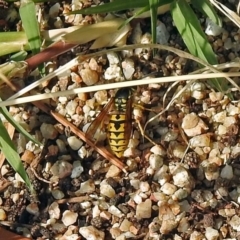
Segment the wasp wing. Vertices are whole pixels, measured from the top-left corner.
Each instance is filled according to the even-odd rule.
[[[94,139],[95,133],[96,135],[97,130],[102,129],[102,128],[104,124],[104,120],[107,118],[110,111],[112,107],[114,102],[114,98],[112,97],[102,110],[98,115],[93,121],[90,125],[86,132],[86,136],[92,140],[95,141],[99,140],[98,139]]]

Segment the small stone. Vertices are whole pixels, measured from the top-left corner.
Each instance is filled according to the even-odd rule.
[[[222,92],[210,92],[209,95],[210,100],[213,102],[221,101],[223,97],[224,96]]]
[[[125,218],[122,222],[120,226],[120,230],[124,232],[128,232],[130,228],[133,224]]]
[[[153,146],[150,150],[152,153],[157,155],[164,156],[166,155],[166,151],[162,148],[158,146]]]
[[[83,142],[75,136],[71,136],[67,138],[67,141],[68,143],[71,148],[71,149],[75,150],[79,150],[80,148],[83,144]]]
[[[81,164],[81,161],[74,161],[73,164],[73,168],[71,176],[71,178],[75,178],[79,177],[84,170]]]
[[[86,227],[82,227],[79,229],[79,233],[87,240],[104,240],[105,238],[105,233],[101,231],[96,229],[96,228],[92,226],[88,226]]]
[[[231,166],[227,164],[226,164],[223,169],[222,169],[220,174],[221,178],[230,179],[232,179],[234,175],[233,174],[233,170],[232,166]]]
[[[206,28],[205,32],[207,35],[216,36],[220,35],[223,31],[223,29],[214,22],[211,19],[207,18],[206,23]]]
[[[0,209],[0,220],[2,221],[6,220],[7,216],[4,210],[2,209]]]
[[[91,193],[95,191],[95,185],[93,181],[93,180],[90,179],[86,181],[82,183],[81,182],[80,190],[79,190],[76,192],[75,193],[76,195],[80,195],[84,193]]]
[[[203,120],[198,117],[195,113],[191,113],[189,114],[188,114],[183,118],[182,127],[185,133],[189,136],[194,136],[199,135],[206,131],[208,129],[207,125],[203,122]]]
[[[191,147],[195,148],[196,147],[209,147],[210,145],[210,135],[208,134],[203,134],[201,135],[192,137],[190,140]]]
[[[173,178],[174,184],[175,185],[179,187],[183,187],[192,189],[194,187],[195,183],[192,177],[188,171],[184,168],[180,166],[176,167],[178,168],[175,168],[172,174],[173,174]]]
[[[56,202],[54,202],[49,206],[48,211],[50,218],[55,219],[59,219],[60,217],[60,211],[59,204]]]
[[[40,130],[42,134],[42,136],[46,139],[55,139],[57,137],[58,133],[55,127],[53,126],[55,125],[43,123],[40,128]]]
[[[64,198],[64,194],[61,190],[57,189],[54,189],[52,192],[52,194],[54,198],[59,200],[60,199]]]
[[[190,236],[190,240],[200,240],[204,239],[204,236],[201,232],[193,231]]]
[[[165,183],[161,188],[161,190],[164,194],[169,195],[175,194],[174,193],[177,189],[178,188],[174,185],[170,183]]]
[[[75,114],[76,110],[76,109],[78,105],[77,101],[71,100],[70,102],[69,100],[65,107],[66,113],[67,115],[71,116]]]
[[[122,63],[123,72],[126,79],[127,80],[131,80],[132,78],[132,76],[135,71],[134,63],[133,59],[129,58],[125,58],[125,59]]]
[[[120,174],[121,170],[117,167],[115,165],[111,165],[107,173],[106,174],[106,178],[112,177],[116,177]]]
[[[229,223],[229,225],[234,229],[232,230],[240,231],[240,217],[236,215],[235,216],[234,215],[228,223]]]
[[[213,227],[207,227],[206,230],[205,235],[207,239],[208,240],[218,240],[219,238],[219,234],[217,230],[212,228]]]
[[[116,196],[115,190],[108,184],[107,185],[106,181],[103,181],[100,185],[100,192],[101,194],[110,198],[112,198]]]
[[[65,226],[68,226],[74,224],[76,222],[78,215],[79,214],[74,212],[67,210],[63,212],[62,221]]]
[[[120,218],[124,216],[124,215],[118,208],[113,205],[108,208],[108,212],[115,216]]]
[[[152,169],[156,170],[160,168],[163,164],[163,159],[160,155],[152,154],[151,154],[149,158],[149,163]]]
[[[28,150],[25,150],[22,156],[21,155],[21,160],[29,164],[31,164],[31,163],[35,157],[35,156],[33,152]]]
[[[70,175],[72,171],[72,164],[68,163],[70,162],[62,161],[57,161],[51,168],[50,170],[54,177],[55,176],[56,176],[61,179],[62,178],[66,177]]]
[[[152,201],[149,199],[145,200],[147,201],[141,203],[137,205],[136,212],[136,218],[141,219],[145,218],[149,218],[151,217],[152,209]]]
[[[94,84],[98,82],[99,78],[98,73],[96,71],[89,69],[82,69],[80,72],[80,74],[84,83],[88,86],[94,85]]]
[[[109,232],[110,232],[112,238],[115,239],[119,236],[121,235],[121,230],[118,228],[114,228],[116,227],[112,228],[111,228]]]
[[[27,212],[28,212],[33,215],[38,216],[39,214],[39,209],[37,203],[33,203],[35,202],[29,204],[29,206],[28,204],[26,208]]]
[[[150,186],[148,182],[140,182],[140,183],[139,187],[142,192],[146,192],[150,190]]]
[[[156,41],[157,43],[167,45],[168,43],[168,38],[169,40],[170,35],[165,25],[166,24],[161,23],[163,22],[157,21],[156,34]]]
[[[96,98],[97,103],[101,105],[106,104],[108,99],[107,92],[106,90],[100,90],[102,91],[98,91],[94,94],[95,100]]]
[[[65,142],[61,139],[57,139],[56,142],[57,146],[58,146],[60,154],[61,153],[66,153],[67,151]]]
[[[160,229],[160,233],[164,234],[168,234],[170,232],[175,228],[177,227],[178,223],[176,220],[168,219],[164,221],[163,221],[161,226]]]

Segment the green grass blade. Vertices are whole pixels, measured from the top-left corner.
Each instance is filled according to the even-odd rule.
[[[202,59],[211,64],[217,64],[217,59],[214,52],[213,52],[212,48],[207,39],[196,16],[189,5],[185,0],[174,1],[171,5],[171,13],[175,24],[185,43],[190,53]],[[215,88],[219,91],[224,92],[228,89],[227,82],[225,79],[213,79],[208,82],[211,86]]]
[[[159,5],[159,0],[149,0],[149,5],[151,17],[151,25],[152,39],[153,43],[156,43],[156,35],[157,19],[157,9]]]
[[[22,178],[25,182],[30,191],[33,191],[33,188],[27,175],[23,165],[14,145],[10,138],[6,129],[1,120],[0,121],[0,133],[1,131],[0,138],[0,147],[2,152],[5,156],[8,162],[12,167]]]
[[[20,51],[23,49],[26,50],[30,50],[30,46],[29,46],[27,38],[25,32],[1,32],[0,35],[0,47],[1,51],[0,52],[0,56],[5,56],[3,55],[9,54]]]
[[[130,9],[139,8],[143,8],[147,6],[149,6],[149,0],[126,0],[128,1],[122,0],[115,0],[115,1],[101,5],[94,7],[87,8],[79,10],[74,11],[69,13],[70,14],[91,14],[106,13],[113,12]],[[161,0],[159,5],[157,6],[160,6],[171,3],[174,0]]]
[[[200,0],[202,1],[196,0],[191,0],[191,4],[199,11],[204,15],[209,18],[219,26],[222,27],[222,22],[212,5],[209,0]]]
[[[21,3],[21,5],[19,11],[20,15],[23,25],[30,47],[33,53],[36,54],[39,52],[40,52],[41,44],[40,32],[39,27],[36,16],[35,5],[32,1],[28,0],[22,0]]]
[[[6,120],[14,126],[16,130],[22,134],[28,139],[38,145],[41,145],[41,143],[33,138],[21,125],[14,120],[7,110],[6,107],[2,107],[1,109],[0,107],[0,112],[6,119]]]

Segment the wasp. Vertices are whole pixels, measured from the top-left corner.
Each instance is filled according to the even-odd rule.
[[[132,133],[132,100],[133,88],[121,88],[116,92],[115,97],[112,97],[103,109],[91,124],[87,130],[86,135],[91,138],[93,137],[98,129],[102,127],[104,120],[110,116],[109,121],[107,127],[107,137],[109,145],[113,153],[119,158],[121,158],[128,145],[130,137]]]

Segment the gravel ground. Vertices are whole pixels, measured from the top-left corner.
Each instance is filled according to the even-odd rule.
[[[9,111],[38,139],[44,143],[44,148],[40,149],[26,140],[23,136],[16,133],[14,139],[38,196],[31,196],[19,178],[6,162],[1,169],[0,218],[2,224],[11,225],[10,229],[33,239],[49,239],[70,240],[85,239],[89,240],[102,239],[172,239],[176,240],[189,239],[193,240],[240,239],[240,219],[239,212],[240,194],[239,127],[240,105],[239,101],[232,101],[222,93],[213,91],[206,82],[202,81],[191,85],[164,114],[159,116],[148,124],[145,133],[153,141],[143,140],[136,118],[143,127],[147,121],[157,115],[187,83],[181,82],[172,88],[170,84],[153,84],[137,87],[133,94],[134,103],[153,109],[149,111],[143,110],[136,106],[133,111],[132,132],[128,147],[122,160],[126,167],[125,171],[102,157],[83,141],[74,135],[64,126],[51,117],[30,104],[19,107],[10,107]],[[153,59],[151,49],[136,49],[135,52],[113,53],[89,60],[72,69],[70,75],[54,79],[42,88],[44,92],[57,92],[82,86],[101,84],[105,81],[119,81],[157,76],[166,76],[187,74],[195,70],[197,65],[166,51],[159,51]],[[51,107],[80,129],[85,129],[104,108],[110,97],[115,94],[115,90],[103,91],[87,94],[80,94],[69,97],[65,96],[49,101]],[[239,45],[239,29],[224,17],[223,26],[224,31],[216,37],[208,36],[220,63],[229,62],[238,57]],[[187,50],[172,23],[171,16],[167,13],[158,18],[164,24],[169,35],[168,44],[182,50]],[[131,43],[138,39],[149,39],[150,19],[145,19],[135,23],[127,41]],[[59,57],[53,64],[61,65],[71,60],[76,52],[72,51]],[[102,141],[105,151],[111,151],[107,145],[106,134],[99,133],[98,139]],[[87,16],[77,21],[92,22],[92,17]],[[238,100],[239,92],[233,92],[234,98]],[[205,18],[199,16],[204,28]],[[164,105],[162,99],[169,90]],[[235,8],[228,3],[228,7]],[[50,19],[49,24],[55,21]]]

